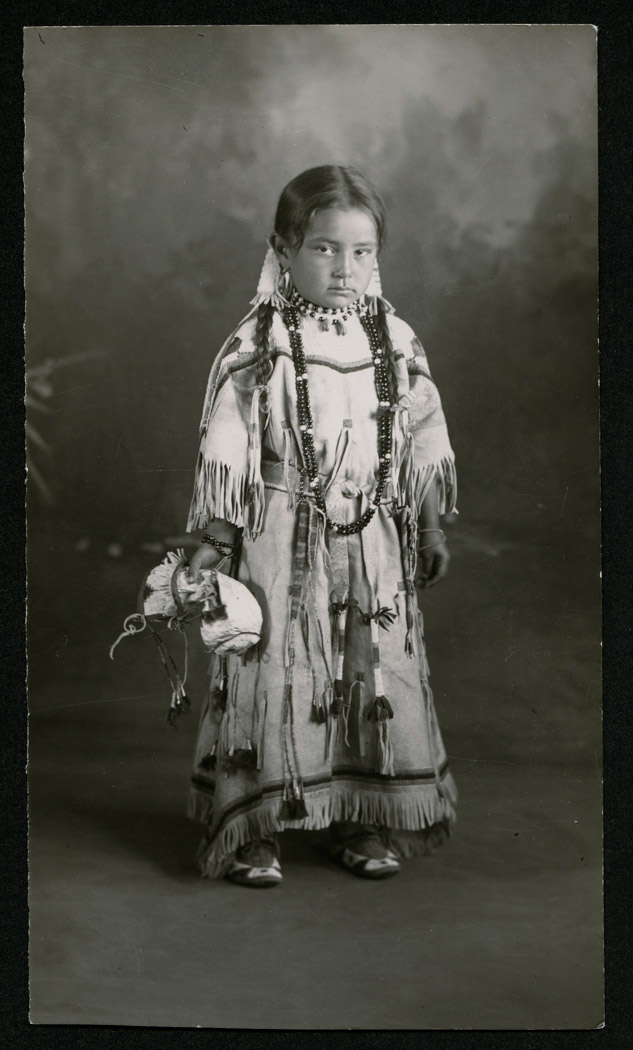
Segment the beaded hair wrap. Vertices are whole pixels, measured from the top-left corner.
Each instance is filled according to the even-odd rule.
[[[381,302],[384,308],[387,313],[395,313],[395,309],[389,301],[383,297],[378,261],[376,260],[368,287],[365,292],[365,297],[368,303],[371,315],[376,315],[378,311],[378,302]]]
[[[277,256],[272,247],[269,246],[266,253],[259,280],[255,297],[251,300],[251,304],[257,308],[263,305],[270,305],[280,311],[289,305],[289,301],[285,298],[284,292],[288,290],[290,282],[284,280],[285,274],[282,270]]]

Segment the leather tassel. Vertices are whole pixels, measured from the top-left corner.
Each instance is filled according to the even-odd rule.
[[[279,814],[279,819],[283,821],[288,821],[293,819],[291,812],[291,803],[289,798],[284,796],[280,809]]]
[[[406,525],[406,544],[405,548],[406,556],[405,560],[406,572],[405,576],[406,590],[406,618],[407,632],[405,638],[405,652],[407,656],[414,656],[413,637],[413,632],[415,624],[416,597],[415,588],[415,576],[417,568],[417,519],[410,511]]]
[[[325,682],[322,698],[322,707],[325,716],[324,721],[327,719],[332,709],[334,694],[333,686],[330,680]]]
[[[331,707],[331,711],[334,716],[338,716],[342,709],[344,700],[343,685],[342,680],[338,679],[334,681],[333,692],[333,698]]]
[[[312,667],[313,661],[312,657],[311,644],[310,625],[309,614],[305,603],[302,603],[299,616],[302,636],[309,666]]]
[[[332,705],[327,721],[326,730],[326,746],[325,751],[327,760],[331,761],[333,757],[336,745],[338,721],[334,714]]]
[[[364,624],[369,625],[374,621],[381,628],[388,631],[390,627],[396,620],[396,612],[388,606],[381,606],[373,613],[364,613],[359,608],[359,614]]]
[[[292,819],[297,820],[303,819],[307,817],[308,813],[304,798],[294,799],[293,815]]]
[[[184,687],[183,683],[179,681],[173,688],[171,701],[167,716],[167,723],[170,727],[174,728],[179,717],[190,709],[191,705],[191,701],[184,691]]]
[[[223,769],[227,772],[235,772],[239,770],[257,768],[257,748],[253,747],[250,741],[246,741],[247,746],[239,748],[232,748],[229,753],[225,758],[223,764]]]
[[[317,324],[320,331],[325,332],[329,331],[329,322],[327,318],[323,316],[318,318]]]
[[[294,486],[291,480],[290,472],[291,464],[290,462],[293,449],[293,434],[291,424],[286,420],[282,420],[284,455],[284,482],[288,495],[288,509],[294,509],[295,503],[295,495]]]
[[[112,660],[115,648],[124,637],[133,635],[143,630],[147,627],[157,647],[161,661],[171,685],[171,699],[166,720],[170,727],[175,728],[178,717],[189,710],[191,706],[191,702],[185,691],[185,684],[187,679],[188,657],[188,641],[181,622],[177,617],[173,617],[168,624],[170,628],[174,627],[183,635],[185,651],[183,676],[181,676],[173,659],[159,634],[148,621],[144,614],[133,614],[124,621],[123,630],[110,649],[110,656]],[[178,555],[170,554],[167,559],[170,563],[179,564],[181,560],[174,562]]]
[[[399,482],[400,478],[401,438],[401,413],[396,405],[390,410],[392,414],[392,432],[391,455],[391,479],[393,495],[397,503],[401,503],[400,488]]]
[[[413,636],[412,627],[408,628],[405,637],[405,653],[409,658],[414,656]]]
[[[292,789],[287,783],[284,788],[282,803],[279,814],[279,819],[285,821],[301,820],[308,816],[308,812],[306,806],[302,787],[298,781],[294,782]]]
[[[257,739],[256,746],[257,758],[256,769],[261,770],[263,766],[265,729],[265,723],[267,708],[267,690],[263,694],[257,706]]]
[[[394,769],[394,759],[389,730],[388,721],[394,717],[393,709],[387,697],[380,693],[375,699],[367,713],[367,719],[375,723],[377,732],[378,762],[378,773],[385,775],[393,775]],[[382,676],[378,668],[376,675],[377,680],[382,686]]]
[[[283,800],[279,815],[279,819],[283,821],[290,821],[301,820],[308,816],[307,808],[303,799],[298,800],[293,798]]]
[[[267,400],[268,388],[264,385],[255,387],[252,397],[250,421],[248,428],[249,439],[248,448],[248,462],[247,491],[248,517],[247,534],[254,538],[262,531],[265,499],[264,485],[261,473],[261,424],[260,413],[264,410],[262,406]],[[265,410],[268,415],[268,405]]]
[[[216,753],[217,747],[217,741],[213,746],[210,752],[209,752],[200,760],[199,764],[202,769],[209,772],[215,771],[217,764],[217,757]]]
[[[394,717],[393,709],[389,701],[384,695],[376,697],[369,709],[366,716],[368,721],[381,722]]]
[[[215,687],[212,692],[211,697],[214,708],[223,712],[226,710],[228,695],[228,691],[225,677],[221,682],[219,686]]]
[[[322,724],[327,720],[327,713],[326,700],[328,693],[327,685],[322,693],[317,692],[316,677],[313,670],[313,691],[311,713],[311,717],[312,721]]]
[[[378,737],[379,755],[378,772],[382,775],[393,776],[394,772],[394,759],[393,750],[390,737],[388,721],[384,720],[378,724]]]
[[[332,603],[332,607],[336,613],[337,646],[336,665],[336,677],[334,683],[334,698],[332,708],[332,714],[337,715],[341,712],[344,698],[343,685],[343,674],[345,650],[345,638],[348,601],[338,603]]]
[[[355,737],[358,742],[359,754],[363,755],[362,715],[366,688],[364,672],[357,672],[355,680],[350,688],[350,714],[353,708],[355,719]],[[352,704],[353,690],[357,688],[357,701],[354,707]]]
[[[348,691],[348,698],[343,703],[339,717],[340,723],[343,729],[343,738],[345,747],[350,748],[349,733],[349,719],[351,707],[351,692],[352,686]]]

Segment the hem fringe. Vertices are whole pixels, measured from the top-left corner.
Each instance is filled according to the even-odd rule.
[[[457,799],[457,790],[451,774],[447,773],[441,784],[441,794],[436,785],[428,788],[425,797],[397,799],[360,789],[337,794],[335,788],[319,798],[306,791],[307,818],[285,821],[279,818],[281,796],[264,800],[248,812],[237,815],[216,835],[210,827],[196,857],[199,870],[204,877],[221,878],[225,873],[236,850],[255,838],[268,837],[287,830],[323,830],[336,821],[350,821],[388,828],[391,841],[403,857],[429,852],[428,831],[433,825],[454,823],[456,819],[454,805]],[[198,823],[209,824],[214,802],[193,787],[188,799],[187,816]]]

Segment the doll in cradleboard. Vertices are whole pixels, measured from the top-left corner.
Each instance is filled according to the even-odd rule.
[[[209,693],[200,721],[188,813],[206,827],[198,858],[201,873],[251,886],[272,886],[282,880],[278,834],[286,829],[328,829],[333,859],[356,876],[377,879],[397,874],[405,857],[431,850],[448,836],[457,797],[434,710],[416,586],[435,586],[448,572],[449,554],[438,518],[456,509],[455,463],[439,398],[419,338],[382,297],[377,261],[385,233],[384,207],[376,191],[356,169],[328,165],[304,171],[283,189],[254,307],[227,341],[214,362],[208,384],[188,531],[202,530],[201,542],[191,560],[191,578],[232,554],[244,581],[263,609],[260,643],[241,655],[213,655]]]

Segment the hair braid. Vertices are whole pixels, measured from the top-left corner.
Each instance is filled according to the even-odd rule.
[[[254,344],[257,352],[256,367],[256,381],[259,386],[266,387],[272,371],[272,363],[271,359],[272,353],[270,338],[275,309],[270,303],[262,303],[258,309],[256,326],[254,336]]]
[[[385,353],[387,375],[389,384],[390,399],[394,405],[398,398],[398,387],[394,347],[392,342],[387,319],[387,313],[383,301],[378,297],[377,304],[377,310],[374,318],[374,322],[380,343]]]

